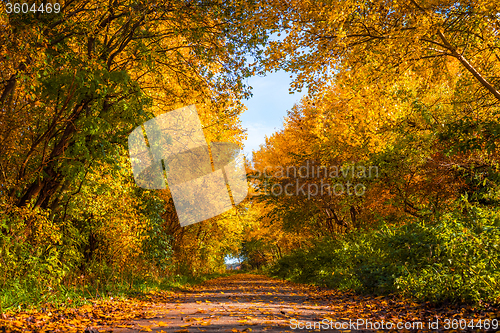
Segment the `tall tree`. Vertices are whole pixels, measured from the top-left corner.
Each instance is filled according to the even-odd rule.
[[[241,80],[252,72],[244,63],[245,56],[252,53],[256,56],[255,47],[265,40],[265,35],[248,29],[247,23],[255,5],[251,2],[189,1],[163,2],[126,1],[94,2],[71,1],[61,5],[60,12],[8,14],[2,9],[1,57],[0,116],[1,128],[0,165],[4,193],[20,207],[33,202],[35,207],[56,207],[59,202],[58,196],[69,186],[74,185],[76,175],[84,173],[91,163],[112,163],[117,154],[116,145],[124,146],[128,133],[147,118],[185,104],[208,103],[211,122],[222,124],[235,125],[235,117],[242,109],[238,99],[249,94]]]

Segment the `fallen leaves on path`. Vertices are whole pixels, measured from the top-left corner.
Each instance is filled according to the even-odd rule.
[[[43,312],[26,312],[9,315],[0,321],[0,328],[5,332],[21,331],[28,332],[115,332],[119,333],[138,332],[184,333],[201,332],[293,332],[300,328],[307,332],[328,331],[357,332],[383,330],[387,332],[411,332],[428,331],[432,322],[438,326],[431,327],[433,332],[449,332],[457,326],[456,332],[473,331],[493,331],[495,321],[500,318],[498,309],[480,310],[470,306],[443,306],[439,307],[416,303],[393,296],[381,297],[363,296],[331,290],[323,290],[305,285],[293,284],[262,276],[246,274],[239,274],[213,280],[184,292],[166,292],[152,293],[128,300],[99,300],[76,309],[50,310]],[[487,322],[490,330],[484,330]]]

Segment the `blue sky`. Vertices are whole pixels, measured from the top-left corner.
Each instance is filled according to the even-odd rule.
[[[264,77],[253,77],[247,80],[247,84],[253,87],[253,97],[242,102],[247,106],[248,110],[241,115],[242,124],[243,128],[247,129],[247,138],[244,149],[244,154],[251,160],[253,150],[258,150],[260,145],[265,143],[265,135],[269,136],[278,130],[283,128],[284,117],[286,117],[287,113],[300,98],[305,95],[305,92],[290,94],[288,90],[291,82],[290,74],[284,71],[277,71],[279,72],[269,73]],[[226,264],[238,262],[238,258],[227,256],[225,257]]]
[[[260,144],[265,144],[265,135],[269,136],[278,130],[283,128],[284,117],[286,117],[287,113],[300,98],[305,95],[305,92],[290,94],[288,90],[291,82],[290,74],[284,71],[277,71],[279,72],[269,73],[264,77],[253,77],[247,80],[247,84],[253,87],[253,98],[242,102],[247,106],[248,110],[241,115],[242,124],[243,128],[247,129],[247,138],[244,149],[244,154],[251,160],[252,150],[258,150]]]

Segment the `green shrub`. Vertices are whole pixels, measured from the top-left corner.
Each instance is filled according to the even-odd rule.
[[[444,215],[436,222],[427,224],[417,221],[412,221],[402,226],[383,226],[374,231],[361,233],[356,231],[333,240],[326,238],[310,249],[297,251],[281,259],[271,269],[271,274],[300,282],[313,283],[340,289],[347,289],[378,294],[397,292],[424,301],[452,301],[476,303],[481,302],[498,302],[500,298],[500,214],[495,210],[470,207],[467,216],[460,209]]]

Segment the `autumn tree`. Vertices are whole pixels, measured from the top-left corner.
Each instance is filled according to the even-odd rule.
[[[2,103],[3,113],[3,174],[8,194],[21,207],[34,200],[35,207],[56,207],[61,189],[68,186],[76,173],[84,171],[91,161],[112,160],[114,144],[123,144],[128,132],[153,112],[151,105],[161,108],[155,112],[163,112],[182,103],[211,102],[216,115],[213,120],[230,122],[239,108],[229,108],[228,99],[237,99],[246,94],[240,79],[251,72],[242,66],[244,53],[262,39],[245,35],[244,23],[251,5],[183,2],[169,3],[115,2],[107,4],[68,2],[59,14],[43,15],[3,15],[3,75]],[[71,162],[61,164],[62,159]]]
[[[435,161],[443,173],[454,173],[453,167],[469,174],[476,164],[494,178],[495,150],[498,140],[495,129],[498,125],[498,79],[495,74],[498,69],[498,9],[496,4],[489,1],[477,2],[424,1],[396,2],[337,1],[303,2],[271,2],[265,16],[269,27],[285,35],[283,39],[271,42],[265,63],[268,69],[284,68],[296,75],[291,89],[301,89],[307,86],[312,94],[330,90],[330,85],[350,87],[342,96],[351,106],[362,107],[372,126],[368,131],[383,131],[388,135],[412,135],[422,138],[432,132],[440,138],[441,142],[427,140],[427,144],[449,153],[461,152],[462,156],[455,156],[455,161],[436,156]],[[417,142],[423,143],[413,137],[401,143],[400,147],[417,148]],[[414,214],[418,209],[410,208],[411,203],[406,208]],[[351,134],[359,129],[354,126]]]
[[[29,252],[40,263],[30,267],[31,272],[47,271],[47,260],[51,259],[52,276],[73,278],[80,271],[95,277],[131,274],[142,269],[160,270],[171,264],[172,249],[183,247],[181,239],[176,243],[177,232],[170,232],[169,225],[177,223],[168,193],[144,191],[134,185],[127,153],[127,137],[134,128],[155,116],[186,105],[196,104],[208,141],[227,141],[241,144],[244,134],[237,116],[245,109],[239,100],[250,94],[242,80],[254,71],[246,65],[246,57],[259,58],[258,46],[266,41],[266,32],[250,23],[257,8],[253,2],[187,1],[163,2],[125,1],[95,2],[70,1],[60,5],[60,11],[49,13],[7,13],[5,2],[1,6],[0,58],[0,202],[6,222],[2,227],[2,258],[12,253],[5,270],[4,281],[11,281],[12,274],[27,275],[18,267],[29,267],[24,260]],[[35,236],[40,222],[53,234],[43,240]],[[208,250],[209,257],[227,251],[232,246],[221,246],[223,252]],[[202,226],[203,232],[209,232],[211,225]]]

